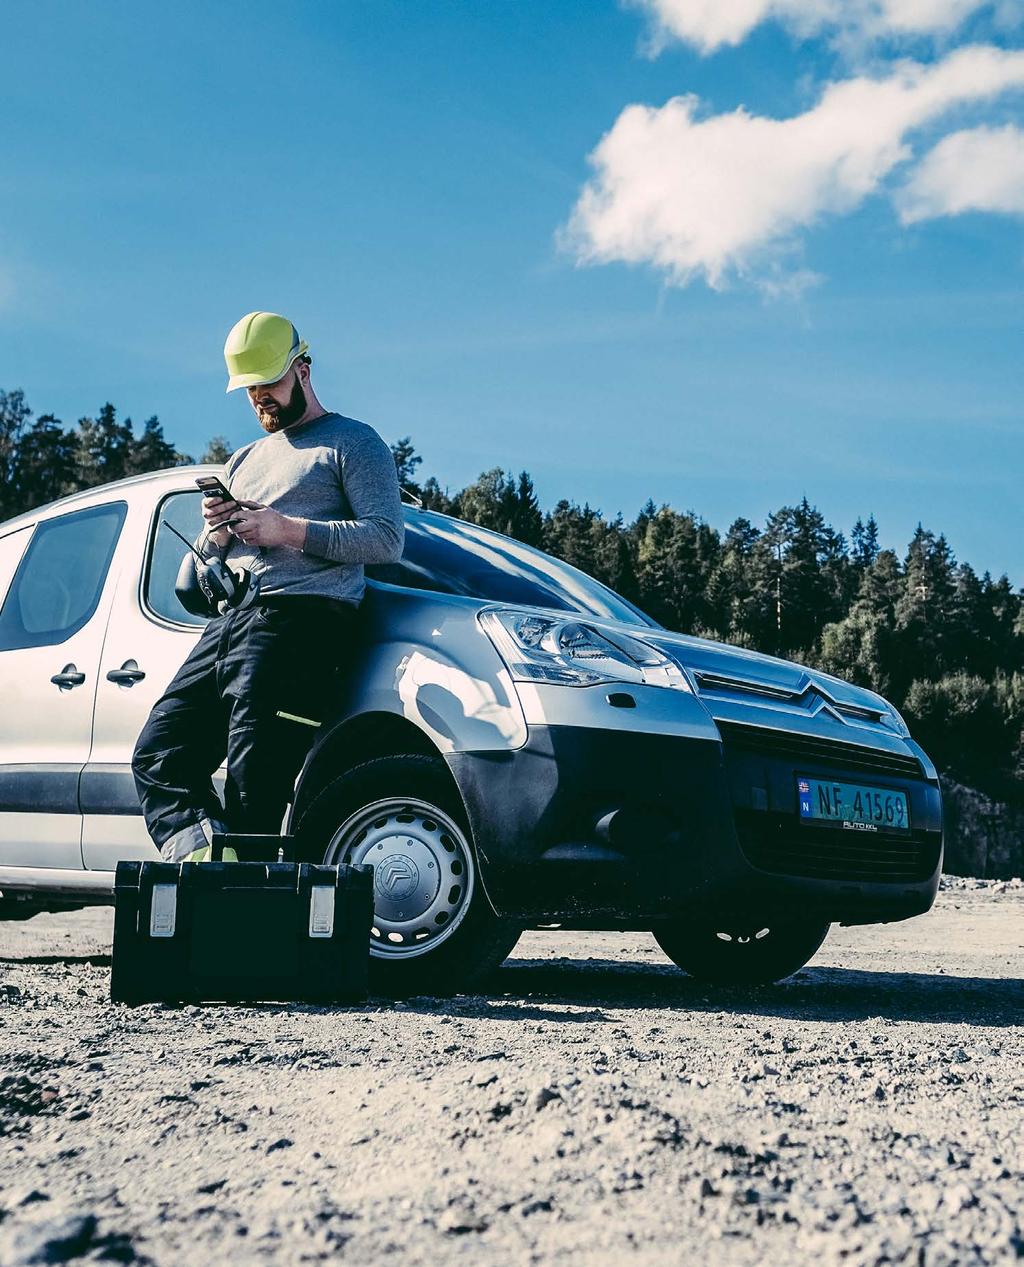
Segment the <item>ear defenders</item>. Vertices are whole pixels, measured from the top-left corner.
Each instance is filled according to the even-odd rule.
[[[229,610],[245,609],[253,603],[258,593],[259,587],[250,570],[242,568],[236,572],[218,560],[211,560],[203,564],[193,561],[198,585],[210,605],[219,614],[224,614]]]
[[[242,568],[236,571],[217,559],[207,559],[165,520],[166,526],[188,546],[190,553],[183,556],[176,579],[175,592],[186,611],[201,616],[223,615],[230,610],[241,610],[253,605],[259,593],[259,581],[248,569]]]

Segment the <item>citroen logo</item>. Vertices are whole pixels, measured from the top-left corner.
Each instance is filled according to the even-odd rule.
[[[419,884],[419,871],[415,864],[408,858],[400,854],[394,854],[382,860],[375,868],[375,887],[382,896],[394,901],[401,901],[410,895]]]

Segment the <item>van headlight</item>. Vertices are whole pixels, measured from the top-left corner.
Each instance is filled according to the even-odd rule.
[[[548,616],[516,610],[490,609],[477,614],[480,624],[491,640],[514,680],[571,686],[588,686],[606,682],[642,684],[666,687],[692,693],[692,687],[683,669],[656,647],[638,638],[597,628],[574,616]]]

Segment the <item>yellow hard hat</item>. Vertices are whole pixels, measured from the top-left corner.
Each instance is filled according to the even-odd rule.
[[[224,348],[224,355],[229,375],[226,391],[273,383],[282,378],[295,359],[309,351],[307,343],[301,340],[293,324],[284,317],[274,313],[257,311],[247,314],[229,332]]]

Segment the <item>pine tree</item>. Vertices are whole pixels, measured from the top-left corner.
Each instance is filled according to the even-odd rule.
[[[181,457],[175,447],[164,438],[162,426],[156,416],[152,416],[145,422],[142,435],[137,438],[130,438],[123,472],[127,475],[156,471],[182,464]]]
[[[102,408],[96,418],[84,417],[79,420],[77,431],[78,451],[78,483],[80,488],[86,488],[123,478],[127,472],[133,439],[131,419],[126,419],[123,424],[117,421],[115,407],[108,401]]]
[[[864,601],[871,610],[884,617],[887,624],[895,628],[895,609],[904,588],[903,571],[898,557],[893,550],[881,550],[873,562],[862,575],[858,592],[858,601]]]
[[[516,491],[513,482],[499,466],[481,474],[475,483],[468,486],[458,495],[458,517],[481,526],[509,535],[514,522],[517,505]]]
[[[421,491],[414,477],[415,468],[422,463],[422,458],[416,454],[410,436],[405,436],[390,446],[395,460],[399,485],[416,495],[420,495]]]
[[[20,510],[32,509],[63,497],[77,489],[77,443],[74,433],[65,431],[61,422],[49,413],[39,417],[23,435],[18,448],[14,479]]]
[[[855,568],[861,573],[872,565],[877,557],[880,550],[878,526],[872,513],[866,524],[858,517],[851,535],[851,561]]]
[[[5,519],[16,513],[20,507],[15,481],[15,472],[22,435],[32,412],[25,401],[24,392],[20,389],[9,392],[0,390],[0,519]]]
[[[640,606],[668,627],[687,632],[706,630],[714,619],[714,610],[709,598],[710,582],[721,555],[721,540],[716,532],[690,512],[681,514],[664,504],[653,516],[645,513],[643,526],[636,534],[637,584]]]
[[[776,649],[782,654],[807,653],[814,647],[824,626],[842,615],[845,605],[848,571],[848,562],[844,537],[828,525],[819,511],[804,497],[796,507],[784,507],[769,516],[764,541],[775,552],[774,568]]]
[[[634,564],[620,511],[614,520],[595,519],[592,525],[595,577],[615,591],[639,606],[639,595]]]
[[[531,478],[526,471],[521,470],[516,488],[511,527],[511,535],[516,539],[532,546],[540,546],[544,536],[544,523]]]
[[[995,649],[995,661],[1001,666],[1024,666],[1024,589],[1015,593],[1005,573],[994,582],[986,571],[983,580],[986,608],[985,621],[991,632],[990,636]]]
[[[582,508],[566,499],[561,499],[544,519],[542,549],[591,575],[596,564],[596,542],[592,530],[592,524],[599,514],[586,503]]]
[[[430,476],[422,487],[419,494],[424,509],[431,510],[458,517],[456,502],[448,496],[447,489],[442,491],[436,477]]]
[[[936,536],[919,524],[909,545],[904,567],[903,590],[895,606],[895,623],[899,636],[900,657],[903,662],[903,673],[895,679],[909,687],[908,674],[917,677],[935,680],[954,667],[951,652],[955,613],[953,576],[955,559],[944,536]]]
[[[738,518],[731,525],[722,544],[719,565],[709,579],[707,596],[711,617],[708,627],[725,640],[752,647],[759,644],[759,635],[766,622],[765,597],[757,586],[754,571],[754,555],[761,536],[760,531],[744,518]]]

